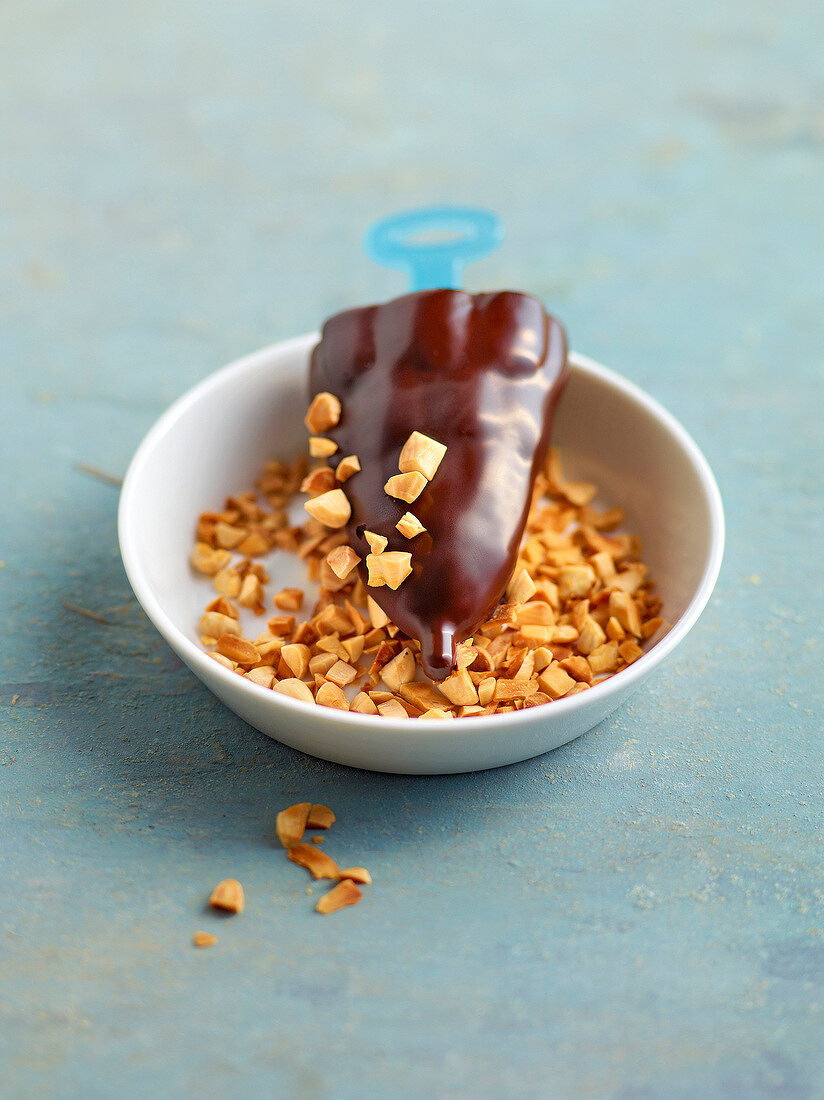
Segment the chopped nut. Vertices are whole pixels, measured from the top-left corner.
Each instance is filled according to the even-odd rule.
[[[391,692],[398,692],[403,685],[408,683],[414,679],[416,671],[415,659],[411,649],[406,648],[381,668],[381,677]]]
[[[479,701],[477,691],[467,671],[461,670],[454,673],[441,682],[435,685],[440,692],[452,703],[457,706],[475,704]]]
[[[273,686],[273,690],[277,692],[305,702],[314,703],[314,698],[307,685],[297,678],[288,678],[277,682]]]
[[[348,711],[350,708],[347,696],[339,686],[331,682],[327,681],[320,686],[317,691],[315,697],[315,702],[319,705],[330,708]]]
[[[280,651],[280,656],[295,678],[300,679],[306,676],[309,666],[311,651],[306,644],[285,644]]]
[[[348,663],[338,659],[326,672],[326,676],[329,681],[341,688],[346,686],[354,681],[358,675],[358,671]]]
[[[411,556],[410,552],[390,551],[378,555],[372,554],[367,555],[366,560],[368,572],[368,584],[372,587],[387,586],[394,590],[398,588],[405,578],[412,573]]]
[[[316,829],[328,829],[336,820],[336,816],[330,808],[322,804],[313,804],[310,809],[306,825],[307,828]]]
[[[402,448],[399,458],[399,470],[403,473],[418,472],[428,481],[432,480],[447,450],[446,446],[417,431],[413,431]]]
[[[356,455],[351,455],[343,457],[339,462],[334,475],[338,482],[343,483],[356,473],[362,469],[359,460]]]
[[[262,666],[251,669],[245,673],[246,678],[249,679],[267,689],[272,687],[275,677],[274,669],[270,666]]]
[[[233,633],[225,633],[217,639],[217,651],[235,663],[248,666],[258,663],[260,659],[260,652],[252,642]]]
[[[398,531],[406,538],[411,539],[426,531],[426,529],[412,513],[406,512],[401,518],[395,526]]]
[[[300,488],[301,492],[315,496],[329,491],[335,487],[336,479],[335,473],[327,466],[322,466],[310,472],[302,482]]]
[[[290,848],[301,841],[308,823],[308,819],[312,808],[312,803],[306,802],[293,805],[277,814],[275,827],[277,836],[284,848]]]
[[[330,914],[344,908],[358,903],[362,898],[362,892],[354,882],[349,879],[344,879],[317,901],[316,911],[322,914]]]
[[[197,931],[193,937],[193,945],[199,948],[207,947],[215,945],[218,941],[217,935],[203,931]]]
[[[243,888],[238,880],[231,878],[222,881],[215,887],[209,899],[209,903],[211,907],[239,914],[243,911],[245,902]]]
[[[351,703],[350,710],[355,712],[367,714],[378,714],[378,708],[365,692],[359,692],[355,697]]]
[[[615,617],[622,627],[636,637],[640,637],[642,633],[642,625],[638,610],[631,596],[621,590],[612,590],[609,597],[609,615]]]
[[[278,609],[288,611],[298,611],[302,606],[304,594],[302,590],[297,588],[284,588],[274,596],[273,603]],[[272,620],[269,620],[271,630],[271,624]]]
[[[389,496],[410,503],[415,501],[427,484],[426,478],[420,472],[411,472],[391,476],[385,484],[384,489]]]
[[[327,392],[320,392],[313,399],[306,414],[304,421],[308,429],[313,435],[317,435],[330,429],[338,424],[341,416],[341,404],[338,398]]]
[[[612,641],[599,645],[588,654],[588,660],[594,675],[598,675],[616,670],[619,662],[619,649],[617,641]]]
[[[598,623],[593,619],[591,615],[587,615],[577,638],[577,644],[578,648],[582,654],[587,655],[591,654],[597,647],[603,644],[606,639],[605,633]]]
[[[591,589],[595,581],[595,571],[588,565],[571,565],[564,568],[560,571],[558,580],[559,593],[562,600],[585,596]]]
[[[589,684],[592,680],[592,669],[590,663],[585,657],[575,655],[567,658],[559,662],[559,666],[577,681]]]
[[[538,677],[538,689],[551,699],[557,699],[567,694],[576,682],[560,665],[553,664],[546,668]]]
[[[338,449],[338,445],[332,440],[323,437],[311,436],[309,439],[309,452],[312,458],[327,458],[334,454]]]
[[[385,717],[397,719],[405,719],[409,718],[409,714],[402,704],[397,699],[390,699],[378,704],[378,712]]]
[[[454,718],[452,714],[440,708],[433,707],[423,713],[419,717],[423,719],[431,720],[450,719]]]
[[[309,844],[298,843],[289,847],[287,853],[289,860],[309,870],[315,880],[324,878],[336,880],[340,877],[339,869],[336,863],[324,852]]]
[[[362,560],[349,545],[341,545],[336,548],[327,556],[326,560],[331,570],[342,581],[348,577]]]
[[[378,555],[384,552],[388,544],[388,540],[386,537],[379,535],[365,529],[364,537],[369,545],[373,555]]]
[[[366,885],[371,885],[372,881],[371,876],[367,869],[360,867],[352,867],[338,871],[341,880],[350,880],[354,882]]]
[[[507,589],[507,601],[512,604],[522,604],[530,600],[536,591],[535,584],[526,569],[522,569],[510,582]]]
[[[206,543],[198,542],[192,552],[190,560],[193,567],[198,571],[207,575],[214,575],[229,565],[232,555],[227,549],[214,549]]]
[[[637,643],[631,640],[628,640],[619,645],[618,649],[621,657],[627,664],[631,664],[636,660],[643,655],[643,651]]]
[[[334,489],[304,503],[304,508],[309,514],[326,526],[334,529],[342,527],[347,523],[351,516],[351,506],[344,492],[340,489]]]

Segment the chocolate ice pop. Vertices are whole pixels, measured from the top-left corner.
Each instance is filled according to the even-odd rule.
[[[342,486],[352,508],[346,530],[349,543],[362,560],[359,569],[365,585],[370,577],[365,560],[374,550],[374,535],[387,539],[386,552],[411,553],[411,571],[394,590],[386,584],[366,590],[401,631],[420,640],[423,668],[432,679],[443,680],[455,666],[455,647],[487,619],[500,601],[512,573],[528,515],[534,481],[546,458],[552,417],[567,374],[565,332],[534,297],[514,292],[473,294],[453,289],[434,289],[405,295],[383,304],[347,310],[328,319],[311,357],[310,398],[325,392],[339,398],[341,409],[339,421],[322,434],[338,446],[328,462],[334,469],[341,459],[356,456],[361,467]],[[418,432],[446,448],[436,469],[413,500],[393,498],[385,487],[399,472],[399,457],[411,434]],[[418,523],[400,522],[408,512]]]

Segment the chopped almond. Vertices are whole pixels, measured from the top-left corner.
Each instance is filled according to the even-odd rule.
[[[416,671],[416,665],[414,656],[410,648],[406,648],[381,668],[381,677],[391,692],[398,692],[403,685],[408,683],[414,679]]]
[[[362,469],[359,460],[356,455],[351,455],[343,457],[339,462],[334,475],[338,482],[343,483]]]
[[[330,879],[337,880],[340,876],[339,868],[335,862],[324,852],[309,844],[299,843],[288,848],[287,855],[289,860],[309,870],[314,879]]]
[[[330,914],[343,908],[357,904],[362,898],[362,892],[354,882],[349,879],[344,879],[317,901],[316,911],[322,914]]]
[[[341,416],[341,404],[338,398],[327,392],[321,392],[314,397],[304,419],[306,426],[313,435],[317,435],[330,429],[338,424]]]
[[[319,686],[315,695],[315,701],[318,705],[345,711],[349,710],[349,702],[347,696],[339,686],[331,682],[327,681]]]
[[[301,492],[311,495],[316,496],[331,490],[335,488],[336,477],[334,472],[327,466],[323,466],[311,471],[302,482],[300,488]]]
[[[536,591],[535,585],[529,574],[525,569],[521,569],[521,571],[511,580],[507,589],[507,601],[512,604],[522,604],[530,600]]]
[[[243,911],[245,903],[243,888],[238,880],[230,878],[222,881],[215,887],[209,899],[209,903],[211,907],[239,914]]]
[[[309,452],[312,458],[327,458],[334,454],[338,449],[338,445],[332,440],[326,438],[312,435],[309,439]]]
[[[193,945],[199,948],[209,947],[215,945],[218,941],[217,935],[203,931],[197,931],[193,937]]]
[[[372,881],[371,876],[367,869],[360,867],[352,867],[338,871],[341,880],[350,880],[354,882],[366,885],[371,885]]]
[[[326,526],[334,529],[342,527],[347,523],[351,516],[351,505],[342,489],[334,489],[306,502],[303,507],[311,516]]]
[[[385,585],[394,590],[412,573],[411,556],[410,552],[390,551],[378,555],[372,554],[367,555],[366,560],[368,572],[368,584],[372,587],[379,587]]]
[[[402,448],[399,458],[398,466],[402,474],[416,472],[420,474],[428,481],[432,480],[447,450],[446,446],[417,431],[413,431]]]
[[[277,692],[305,702],[314,703],[314,698],[307,685],[297,678],[287,678],[273,683],[273,690]]]
[[[326,672],[326,678],[338,687],[342,688],[352,683],[358,677],[358,671],[348,663],[338,659]]]
[[[362,560],[349,545],[340,545],[328,555],[326,560],[331,570],[340,579],[345,581]]]
[[[280,656],[287,666],[294,677],[300,679],[306,676],[309,666],[311,651],[307,645],[301,644],[289,644],[283,646],[280,651]]]
[[[302,606],[304,595],[303,591],[298,588],[284,588],[274,596],[273,602],[278,609],[288,611],[298,611]],[[270,620],[270,629],[272,629],[271,624],[272,620]]]
[[[628,640],[619,645],[619,653],[622,659],[629,665],[643,655],[643,651],[637,643],[631,640]]]
[[[427,484],[426,478],[419,472],[395,474],[386,481],[384,488],[385,492],[391,497],[411,503],[417,499]]]
[[[376,705],[365,692],[359,692],[355,697],[351,703],[350,710],[355,712],[367,714],[378,714],[378,709]]]
[[[300,842],[307,826],[312,803],[306,802],[293,805],[278,813],[276,819],[276,833],[283,847],[287,849]]]
[[[328,829],[336,820],[336,816],[330,808],[322,804],[313,804],[310,809],[306,825],[307,828],[316,829]]]
[[[223,549],[214,549],[206,543],[198,542],[191,555],[190,560],[193,567],[198,571],[207,575],[214,575],[229,565],[232,557],[230,551]]]
[[[569,692],[576,682],[560,665],[553,664],[546,668],[538,677],[538,689],[552,699],[560,698]]]
[[[395,526],[398,531],[406,538],[411,539],[426,531],[426,529],[417,518],[411,512],[406,512],[401,518]]]
[[[373,555],[378,555],[384,552],[388,544],[388,539],[371,531],[365,530],[363,536],[369,545]]]
[[[260,661],[260,653],[256,646],[248,640],[231,633],[227,633],[220,636],[217,641],[217,651],[224,656],[238,664],[252,666]]]
[[[410,715],[399,700],[392,698],[384,702],[379,703],[377,708],[379,713],[385,717],[396,719],[408,719]]]
[[[436,685],[439,691],[452,703],[457,706],[475,704],[479,702],[477,691],[467,671],[461,670],[454,673]]]

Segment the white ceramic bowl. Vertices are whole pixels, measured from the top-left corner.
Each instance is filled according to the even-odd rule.
[[[313,706],[265,689],[210,660],[199,644],[196,624],[213,591],[188,565],[196,517],[201,511],[222,506],[224,496],[250,486],[265,460],[272,457],[292,458],[305,447],[306,376],[308,356],[318,337],[312,333],[261,350],[220,369],[179,399],[155,424],[137,450],[124,480],[119,509],[119,537],[123,561],[136,597],[158,630],[187,665],[225,704],[254,727],[285,744],[326,760],[378,771],[426,774],[459,772],[496,767],[542,754],[590,730],[624,701],[683,640],[700,615],[714,587],[723,554],[724,524],[720,495],[709,466],[694,442],[670,414],[637,387],[587,358],[571,355],[571,375],[557,413],[553,440],[561,449],[566,476],[594,481],[601,488],[600,504],[620,504],[626,511],[626,529],[643,537],[645,558],[661,596],[669,628],[635,664],[589,690],[551,704],[505,715],[453,720],[395,720]],[[297,580],[284,553],[274,555],[270,568],[275,589]]]

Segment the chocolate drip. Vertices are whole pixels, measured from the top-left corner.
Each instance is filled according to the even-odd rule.
[[[368,591],[402,631],[421,641],[424,669],[434,679],[441,680],[454,668],[456,644],[471,635],[499,604],[514,566],[527,519],[534,480],[546,457],[551,419],[566,376],[566,343],[563,330],[535,298],[515,292],[476,294],[452,290],[428,290],[403,296],[384,304],[348,310],[327,320],[310,362],[310,397],[325,390],[339,397],[343,410],[339,424],[327,433],[340,447],[330,464],[351,453],[358,456],[362,470],[344,483],[353,511],[347,531],[351,545],[364,560],[369,551],[364,529],[388,537],[388,550],[411,551],[413,572],[396,591],[383,586]],[[383,489],[388,478],[397,473],[400,450],[415,429],[446,445],[447,451],[433,479],[412,505],[390,498]],[[406,510],[412,512],[428,530],[412,540],[404,538],[394,527]]]

